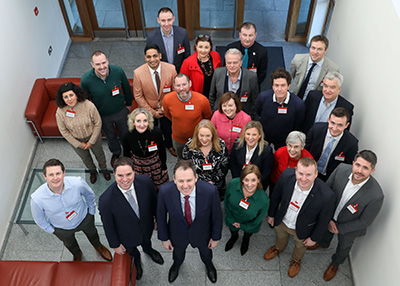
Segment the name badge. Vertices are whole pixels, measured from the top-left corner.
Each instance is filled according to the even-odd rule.
[[[74,210],[72,211],[66,214],[68,215],[66,216],[67,220],[72,221],[72,219],[74,219],[77,215],[77,214]]]
[[[212,166],[212,164],[210,163],[204,163],[202,166],[203,171],[208,171],[213,169]]]
[[[345,156],[343,156],[343,152],[340,153],[340,154],[334,157],[334,159],[339,161],[344,162],[345,160]]]
[[[165,93],[171,92],[171,86],[169,86],[166,84],[165,83],[163,90],[164,94]]]
[[[257,67],[254,66],[254,63],[252,66],[248,68],[248,70],[253,72],[257,73]]]
[[[151,152],[158,150],[157,144],[150,144],[152,145],[148,145],[148,151]]]
[[[278,114],[287,114],[287,107],[278,107]]]
[[[247,164],[245,163],[243,164],[242,169],[243,169],[247,166],[251,164],[250,160]]]
[[[357,208],[358,204],[355,205],[351,204],[348,206],[347,205],[347,209],[353,214],[357,212],[358,210]]]
[[[118,87],[114,87],[116,88],[112,89],[112,96],[120,95],[119,94],[120,92]]]
[[[183,46],[182,48],[180,44],[178,50],[177,48],[177,53],[178,55],[184,53],[185,52],[185,48]]]
[[[240,200],[239,206],[246,210],[247,210],[250,204],[250,203],[242,199],[241,198],[241,202]]]
[[[241,96],[240,101],[241,102],[247,102],[248,100],[248,96],[246,91],[245,94]]]
[[[185,110],[194,110],[194,104],[186,104],[185,106]]]
[[[71,110],[67,110],[66,112],[66,116],[69,117],[74,118],[76,114],[76,112]]]
[[[293,202],[291,202],[289,206],[289,209],[297,213],[299,211],[300,207],[301,206],[299,206],[297,201]]]
[[[232,131],[237,133],[241,133],[242,128],[238,125],[237,126],[233,126],[232,129]]]

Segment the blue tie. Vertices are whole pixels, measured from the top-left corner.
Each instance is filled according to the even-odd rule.
[[[322,173],[326,164],[330,153],[333,145],[333,143],[335,139],[333,138],[332,137],[325,149],[324,152],[320,158],[317,164],[319,174],[320,173]]]
[[[242,67],[247,68],[248,66],[248,50],[246,47],[245,52],[245,53],[242,60]]]
[[[128,199],[129,203],[134,211],[138,218],[140,218],[140,216],[138,206],[132,194],[132,191],[134,190],[130,190],[126,192],[128,195]]]

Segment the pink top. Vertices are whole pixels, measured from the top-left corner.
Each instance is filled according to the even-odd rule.
[[[234,144],[236,138],[239,137],[244,127],[247,122],[251,121],[251,117],[246,113],[243,110],[236,114],[235,118],[232,120],[228,119],[226,115],[216,110],[211,118],[211,122],[215,125],[218,135],[225,143],[228,149],[229,153]]]

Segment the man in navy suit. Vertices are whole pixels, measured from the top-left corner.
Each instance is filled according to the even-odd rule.
[[[341,163],[351,164],[358,150],[358,139],[346,129],[349,124],[350,115],[347,109],[342,107],[339,107],[332,110],[327,123],[316,123],[310,130],[307,135],[305,149],[309,151],[318,163],[319,178],[326,181],[335,168]]]
[[[314,246],[316,242],[321,240],[328,225],[330,219],[333,213],[334,201],[334,194],[324,182],[317,178],[318,174],[316,161],[311,158],[305,157],[299,160],[296,169],[287,169],[283,171],[274,189],[272,196],[268,213],[268,223],[276,228],[276,243],[265,252],[264,259],[269,260],[273,258],[286,248],[290,235],[294,235],[295,245],[288,273],[290,277],[296,276],[300,269],[300,263],[308,246]]]
[[[168,282],[173,282],[177,277],[179,273],[179,269],[184,260],[186,249],[189,244],[193,247],[198,249],[202,260],[206,267],[207,275],[211,282],[215,283],[217,279],[217,273],[212,261],[212,250],[218,243],[221,238],[222,226],[222,212],[218,193],[216,187],[207,182],[201,181],[197,181],[197,176],[195,167],[191,161],[185,160],[179,160],[174,168],[174,181],[164,184],[160,189],[158,197],[157,217],[158,227],[158,236],[166,250],[173,250],[173,258],[174,262],[169,271]]]
[[[158,15],[157,22],[161,25],[160,29],[157,28],[149,32],[147,36],[147,44],[154,43],[160,47],[162,56],[161,60],[169,63],[175,65],[177,73],[179,73],[183,62],[186,58],[190,56],[190,44],[186,30],[186,29],[173,25],[175,18],[172,10],[168,7],[164,7],[159,10]]]
[[[336,72],[330,72],[325,76],[322,91],[318,90],[310,91],[305,102],[305,117],[303,125],[302,130],[306,135],[315,122],[327,122],[330,113],[334,108],[339,107],[343,107],[347,109],[350,114],[349,125],[346,129],[350,130],[350,126],[353,113],[354,105],[348,101],[339,94],[343,83],[343,77],[340,73]]]
[[[369,150],[363,150],[358,153],[355,158],[352,165],[344,164],[340,164],[331,175],[326,183],[334,192],[336,196],[335,205],[335,211],[322,240],[310,249],[315,249],[320,246],[327,248],[336,233],[338,236],[338,243],[335,254],[332,257],[332,261],[324,275],[324,280],[329,281],[335,276],[339,265],[343,263],[348,256],[353,244],[357,237],[365,235],[369,226],[373,221],[379,212],[382,206],[384,198],[383,192],[379,184],[372,175],[375,170],[377,161],[377,157],[375,153]]]
[[[127,251],[134,259],[137,271],[137,275],[136,279],[140,281],[143,271],[141,265],[140,253],[136,247],[141,245],[144,252],[150,256],[153,261],[159,264],[165,263],[159,252],[152,248],[151,242],[151,238],[154,227],[157,201],[156,193],[154,185],[150,178],[146,175],[135,175],[133,162],[130,158],[124,157],[120,157],[115,161],[114,170],[115,182],[99,197],[99,209],[106,236],[110,246],[117,254],[122,255]]]

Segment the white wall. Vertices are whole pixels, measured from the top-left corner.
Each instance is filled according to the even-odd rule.
[[[1,37],[0,54],[1,60],[0,83],[2,90],[0,96],[1,100],[0,111],[0,189],[0,245],[4,242],[5,234],[15,207],[16,200],[20,189],[30,156],[34,147],[35,139],[25,120],[24,114],[26,105],[35,79],[42,77],[56,77],[60,68],[65,52],[70,42],[68,33],[57,0],[24,0],[12,1],[0,0],[1,5],[0,14],[0,29]],[[47,52],[50,44],[54,50],[50,57]],[[35,6],[40,10],[38,16],[33,15]]]
[[[400,193],[399,188],[400,168],[396,165],[400,160],[399,121],[400,103],[399,87],[400,75],[399,69],[400,63],[400,20],[393,4],[393,0],[340,0],[336,2],[328,35],[330,45],[327,55],[340,65],[340,69],[344,76],[344,84],[341,93],[355,105],[355,117],[352,124],[352,132],[360,139],[360,149],[371,149],[378,154],[378,164],[374,175],[380,183],[385,193],[385,200],[383,208],[365,237],[357,240],[351,253],[353,270],[356,285],[398,285],[400,278],[400,253],[398,240],[400,235]]]

